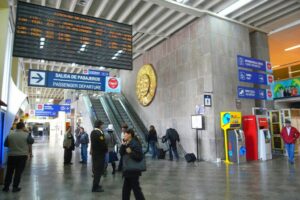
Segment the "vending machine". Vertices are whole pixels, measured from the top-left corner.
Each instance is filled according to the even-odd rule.
[[[238,163],[245,162],[246,160],[246,154],[245,139],[243,131],[241,129],[241,113],[239,112],[221,112],[221,130],[222,128],[224,132],[225,154],[225,163]]]
[[[242,118],[243,128],[245,135],[246,147],[247,151],[246,153],[246,157],[248,161],[255,160],[265,160],[272,159],[271,144],[271,137],[268,124],[268,120],[267,116],[259,115],[249,115],[247,116],[243,116]]]

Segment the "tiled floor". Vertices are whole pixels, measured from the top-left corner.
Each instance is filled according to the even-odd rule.
[[[153,161],[149,159],[147,163],[148,168],[141,178],[141,185],[144,193],[147,200],[184,200],[205,199],[209,200],[234,199],[245,200],[243,199],[256,200],[264,199],[281,200],[286,199],[293,200],[300,199],[300,177],[299,175],[300,159],[297,157],[295,165],[289,165],[284,157],[280,157],[268,162],[253,162],[245,164],[227,166],[223,164],[218,164],[206,162],[202,162],[194,164],[187,164],[183,159],[178,162],[171,162],[167,160],[157,160]],[[21,183],[22,191],[18,193],[6,193],[0,192],[0,199],[23,200],[74,199],[88,199],[121,200],[122,184],[122,178],[121,174],[111,175],[111,166],[109,169],[109,174],[101,180],[105,191],[104,193],[91,193],[91,185],[92,181],[91,172],[91,165],[90,161],[86,167],[78,163],[80,153],[79,148],[73,155],[73,166],[63,166],[63,150],[61,145],[56,146],[50,146],[46,141],[42,142],[41,141],[34,144],[34,157],[27,164]]]

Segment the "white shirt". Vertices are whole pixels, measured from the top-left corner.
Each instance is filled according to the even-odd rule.
[[[286,127],[288,136],[290,135],[290,133],[291,127]]]

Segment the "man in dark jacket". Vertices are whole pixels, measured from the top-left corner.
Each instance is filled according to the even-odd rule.
[[[174,154],[174,156],[175,156],[177,160],[179,160],[179,156],[177,150],[177,141],[179,144],[180,140],[179,135],[177,131],[175,129],[171,128],[169,128],[168,130],[167,128],[166,134],[166,138],[169,142],[169,158],[172,162],[173,158],[172,150]]]
[[[281,136],[285,144],[285,147],[288,154],[290,164],[294,164],[294,155],[295,143],[296,141],[299,137],[299,133],[297,129],[291,126],[291,124],[290,120],[285,120],[285,122],[286,126],[282,129],[281,134]]]
[[[105,138],[104,133],[102,129],[103,122],[100,120],[96,120],[94,124],[94,129],[91,133],[90,137],[91,145],[91,150],[90,154],[92,155],[92,165],[94,176],[93,183],[92,192],[102,192],[104,191],[100,185],[99,185],[101,177],[102,174],[103,176],[105,164],[105,154],[106,154],[108,150],[107,145],[105,141]]]

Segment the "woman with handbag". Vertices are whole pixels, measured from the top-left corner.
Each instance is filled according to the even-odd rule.
[[[145,167],[145,160],[140,141],[136,138],[133,129],[129,129],[125,131],[124,138],[124,142],[122,142],[122,144],[120,148],[120,153],[123,157],[123,174],[124,180],[122,194],[122,200],[130,200],[130,196],[131,190],[133,190],[136,200],[143,200],[145,199],[141,189],[139,181],[139,177],[141,176],[141,172],[146,170]]]

